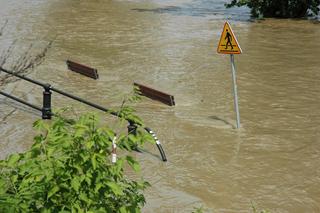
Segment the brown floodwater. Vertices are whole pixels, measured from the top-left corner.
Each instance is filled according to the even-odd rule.
[[[143,166],[142,175],[153,185],[146,192],[147,203],[142,212],[168,213],[191,212],[194,207],[203,206],[206,211],[231,213],[251,212],[251,201],[259,207],[282,213],[320,212],[320,59],[320,26],[317,21],[303,20],[270,20],[252,21],[246,8],[225,9],[223,0],[214,1],[202,0],[175,0],[91,1],[51,0],[46,1],[0,0],[0,28],[8,20],[0,41],[0,53],[4,51],[15,41],[15,47],[11,57],[18,55],[30,44],[34,44],[34,51],[42,48],[49,41],[55,39],[43,64],[31,71],[29,76],[53,85],[107,107],[119,106],[124,95],[132,89],[132,83],[136,81],[175,95],[176,106],[170,107],[145,98],[136,106],[138,113],[158,135],[167,154],[168,163],[161,162],[155,147],[147,146],[148,153],[137,154]],[[39,113],[0,96],[0,152],[2,160],[10,153],[23,151],[29,147],[35,134],[31,124],[39,117]],[[220,55],[215,52],[225,20],[230,22],[244,53],[235,56],[241,123],[241,129],[235,130],[230,59],[228,55]],[[25,82],[20,81],[1,86],[1,90],[15,95],[40,106],[42,89]],[[67,71],[65,62],[68,58],[98,68],[100,79],[95,81]],[[55,94],[53,100],[53,108],[72,106],[79,112],[95,110]]]

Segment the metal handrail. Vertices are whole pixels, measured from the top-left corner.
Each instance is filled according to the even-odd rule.
[[[7,93],[0,91],[0,94],[14,100],[30,107],[41,112],[42,110],[43,109],[39,107],[29,103],[23,100],[13,96]]]
[[[43,87],[45,91],[43,93],[43,107],[41,108],[29,103],[24,101],[25,100],[20,99],[8,94],[0,91],[0,95],[1,94],[16,101],[42,112],[42,118],[45,119],[51,119],[51,115],[55,115],[51,112],[51,91],[53,91],[67,97],[80,102],[97,109],[108,113],[115,116],[122,118],[122,116],[118,113],[114,111],[108,109],[97,104],[93,103],[81,98],[63,91],[59,89],[53,87],[49,84],[43,83],[25,76],[21,75],[0,67],[0,71],[2,71],[6,73],[14,76],[37,85]],[[150,128],[146,127],[144,129],[153,137],[156,142],[157,147],[161,155],[163,161],[167,161],[167,159],[164,151],[162,147],[160,142],[153,131]],[[126,119],[129,123],[128,129],[136,129],[137,127],[136,123],[132,120],[130,119]]]

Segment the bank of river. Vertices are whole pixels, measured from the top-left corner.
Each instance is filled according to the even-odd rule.
[[[8,25],[0,39],[1,52],[17,39],[14,55],[33,42],[35,51],[51,40],[55,39],[44,63],[31,72],[29,76],[47,82],[107,107],[115,107],[120,104],[123,94],[131,90],[133,80],[143,83],[175,95],[177,105],[171,108],[145,98],[137,107],[138,113],[157,134],[162,142],[169,161],[163,164],[155,155],[137,154],[142,163],[143,175],[153,186],[146,192],[147,202],[144,212],[191,212],[194,206],[204,205],[211,212],[248,212],[252,201],[273,212],[289,213],[320,212],[320,160],[320,112],[319,85],[320,25],[316,22],[301,20],[275,20],[251,21],[247,8],[226,10],[223,5],[225,1],[186,0],[164,1],[88,1],[55,0],[47,1],[0,0],[0,25],[8,19]],[[0,139],[1,159],[10,153],[24,150],[29,146],[35,133],[30,124],[39,117],[39,113],[0,97]],[[216,54],[216,49],[223,25],[226,20],[230,22],[243,50],[243,55],[236,56],[241,122],[242,127],[239,131],[234,128],[235,122],[229,56]],[[41,106],[42,89],[24,82],[18,82],[7,85],[2,85],[0,89],[9,92]],[[97,68],[101,77],[97,82],[67,71],[65,59],[72,59]],[[73,106],[80,112],[93,110],[57,95],[53,95],[53,107]],[[149,146],[148,150],[157,155],[156,147]]]

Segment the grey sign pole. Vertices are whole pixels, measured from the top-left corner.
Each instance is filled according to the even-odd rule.
[[[237,128],[240,128],[240,117],[238,101],[237,87],[236,78],[236,73],[234,61],[234,54],[230,54],[231,60],[231,67],[233,83],[234,102],[234,106],[236,114],[237,124]]]

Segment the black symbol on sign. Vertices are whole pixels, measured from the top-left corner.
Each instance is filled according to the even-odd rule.
[[[225,46],[225,50],[226,49],[228,48],[228,44],[230,44],[232,50],[233,48],[233,46],[231,42],[232,41],[232,37],[230,33],[229,34],[228,29],[226,29],[226,33],[227,31],[226,35],[225,40],[227,40],[227,42]]]

